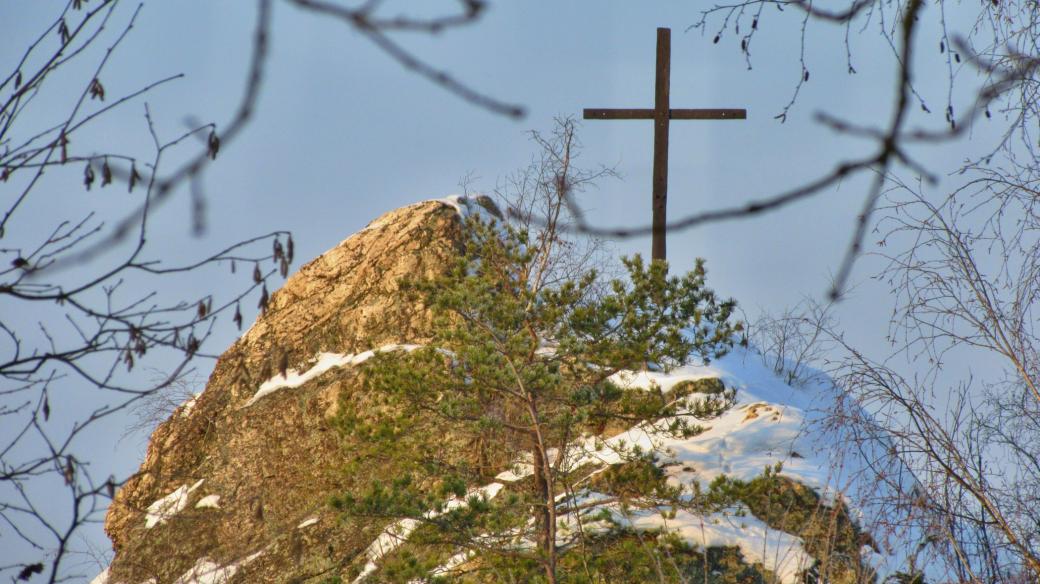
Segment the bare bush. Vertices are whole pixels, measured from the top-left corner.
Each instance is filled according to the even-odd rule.
[[[538,153],[529,164],[499,179],[492,193],[497,201],[507,209],[506,213],[516,227],[524,231],[540,253],[536,264],[538,272],[532,280],[536,287],[557,285],[563,282],[576,280],[577,275],[592,267],[609,270],[619,270],[620,266],[611,266],[604,254],[604,241],[595,237],[576,237],[569,234],[582,210],[574,198],[604,178],[616,178],[615,170],[607,167],[585,168],[577,163],[581,153],[581,144],[577,133],[578,125],[572,117],[555,118],[553,129],[547,135],[536,131],[530,132],[531,141],[538,147]]]
[[[930,516],[930,538],[941,543],[957,579],[973,582],[1018,582],[1026,574],[1040,578],[1040,515],[1037,504],[1040,491],[1040,359],[1040,343],[1035,330],[1037,304],[1040,299],[1040,226],[1035,178],[1012,183],[1002,170],[981,170],[983,177],[968,181],[939,205],[930,204],[914,186],[894,181],[882,243],[899,251],[886,256],[889,263],[881,278],[890,285],[898,302],[890,339],[908,363],[928,363],[923,373],[902,375],[892,363],[872,361],[850,347],[838,381],[856,405],[872,413],[871,419],[858,419],[859,429],[876,439],[883,433],[891,445],[889,452],[917,475],[911,489],[896,487],[897,504],[919,508]],[[976,377],[974,364],[1003,371],[999,376]],[[1016,169],[1020,178],[1035,177],[1035,168]]]
[[[204,349],[218,322],[243,324],[240,303],[255,291],[265,303],[267,281],[279,271],[284,276],[292,259],[292,238],[281,231],[234,243],[215,253],[174,266],[164,260],[151,230],[157,205],[183,179],[198,175],[181,169],[164,176],[166,161],[202,144],[201,156],[209,163],[217,158],[221,143],[214,124],[199,125],[174,136],[161,136],[145,104],[140,129],[151,141],[151,151],[128,152],[121,143],[106,143],[106,150],[93,151],[82,138],[109,117],[142,110],[143,97],[181,76],[162,78],[121,95],[109,93],[104,83],[111,57],[123,49],[141,8],[122,10],[119,0],[68,3],[0,81],[0,175],[4,204],[0,227],[0,458],[0,519],[6,551],[19,557],[0,571],[24,580],[41,573],[52,582],[63,579],[78,531],[85,523],[97,521],[121,480],[112,476],[96,476],[83,437],[174,387],[196,359],[210,357]],[[175,298],[163,291],[183,274],[237,267],[246,283],[222,295],[204,291],[189,298]],[[127,213],[97,197],[82,198],[80,191],[118,190],[130,192],[133,210]],[[163,374],[144,380],[138,372],[149,366],[161,366]],[[195,190],[195,228],[202,229],[203,213]],[[91,72],[73,94],[63,93],[85,71]],[[70,191],[81,198],[62,201],[61,196]],[[39,232],[41,209],[48,228]],[[67,497],[66,505],[55,505],[56,497]]]
[[[765,311],[748,326],[748,338],[751,345],[761,356],[765,364],[779,377],[791,385],[803,385],[818,379],[823,375],[820,371],[834,346],[829,332],[837,327],[837,323],[832,314],[832,305],[819,303],[807,297],[794,307],[786,309],[777,316]]]
[[[147,438],[157,426],[168,419],[179,409],[182,416],[187,416],[205,385],[205,379],[200,376],[197,371],[192,370],[184,373],[158,390],[145,395],[130,408],[130,413],[135,420],[127,426],[123,433],[123,439],[134,436]],[[162,379],[165,375],[160,371],[155,371],[154,379]]]

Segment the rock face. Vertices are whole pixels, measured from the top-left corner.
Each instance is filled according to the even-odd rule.
[[[446,269],[457,256],[460,239],[459,201],[419,203],[387,214],[299,270],[272,296],[266,313],[220,357],[204,391],[190,406],[183,406],[155,430],[140,470],[119,490],[104,522],[117,554],[109,571],[108,582],[189,582],[193,569],[199,581],[222,581],[236,574],[235,581],[270,582],[320,580],[339,562],[363,551],[370,540],[360,525],[346,530],[328,510],[328,498],[342,488],[342,449],[328,423],[337,406],[337,397],[354,375],[349,367],[337,368],[290,390],[249,402],[263,382],[285,373],[308,371],[320,353],[352,354],[393,343],[422,342],[428,329],[426,311],[396,294],[400,277],[434,275]]]

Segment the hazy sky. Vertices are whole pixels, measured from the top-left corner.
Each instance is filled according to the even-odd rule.
[[[347,27],[276,2],[270,63],[255,119],[237,142],[228,146],[205,176],[208,229],[203,238],[191,238],[189,206],[185,192],[161,209],[151,237],[171,260],[197,257],[253,235],[283,229],[295,234],[297,266],[320,254],[384,212],[409,203],[459,191],[459,180],[472,174],[471,190],[491,189],[499,177],[526,164],[537,151],[526,135],[530,130],[551,131],[554,116],[579,116],[583,107],[652,107],[656,26],[672,27],[672,107],[745,107],[747,121],[681,121],[671,124],[670,217],[762,198],[823,175],[844,159],[868,153],[871,144],[835,134],[811,120],[821,110],[875,127],[887,122],[895,89],[893,52],[881,34],[879,16],[849,36],[856,75],[848,75],[843,29],[814,24],[809,30],[803,56],[811,73],[784,125],[774,119],[791,97],[801,72],[798,13],[767,8],[751,47],[753,67],[749,70],[731,28],[716,45],[711,40],[723,21],[713,17],[706,32],[691,29],[709,3],[688,1],[624,2],[527,1],[493,3],[480,23],[437,36],[405,35],[397,38],[420,56],[483,92],[527,108],[520,122],[490,114],[408,72]],[[763,309],[777,312],[807,296],[822,298],[849,240],[868,176],[778,212],[669,235],[669,258],[676,270],[692,267],[695,256],[708,259],[710,287],[736,298],[751,317]],[[184,73],[185,77],[146,96],[159,130],[168,139],[184,129],[186,120],[226,122],[242,92],[256,7],[242,0],[145,2],[134,28],[102,78],[109,96],[118,96],[169,74]],[[579,201],[598,224],[623,226],[650,221],[651,121],[589,121],[580,127],[584,164],[616,166],[623,179],[603,181]],[[879,265],[868,259],[859,263],[853,279],[860,284],[837,310],[852,339],[879,355],[890,306],[887,290],[867,280]],[[44,183],[45,192],[18,225],[22,234],[46,228],[58,210],[72,214],[88,204],[119,210],[134,200],[121,189],[84,194],[75,173]],[[5,74],[62,1],[9,0],[0,9],[0,70]],[[112,424],[89,435],[78,446],[96,476],[125,476],[138,466],[146,437],[135,436],[117,443],[122,430]],[[948,88],[945,56],[937,52],[939,35],[928,19],[920,32],[918,90],[934,112],[943,112]],[[115,140],[124,151],[147,151],[149,140],[140,99],[99,124],[97,136]],[[970,141],[919,152],[930,169],[944,174],[972,151],[983,150],[992,128],[978,127]],[[164,293],[191,296],[242,284],[241,277],[207,274],[165,282]],[[46,121],[64,108],[69,94],[54,90],[33,114]],[[0,565],[22,560],[8,532],[0,525]],[[225,322],[206,348],[219,354],[238,334]],[[612,242],[617,253],[649,252],[649,238]],[[940,128],[942,113],[925,116],[915,108],[915,121]],[[126,4],[114,16],[114,30],[127,21],[136,5]],[[107,546],[98,526],[83,532],[95,545]],[[3,314],[6,322],[29,322],[34,316]],[[247,323],[255,314],[255,299],[248,304]],[[205,376],[212,363],[198,364]]]

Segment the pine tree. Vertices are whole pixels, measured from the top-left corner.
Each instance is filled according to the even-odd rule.
[[[363,366],[366,411],[341,409],[340,428],[352,446],[353,470],[389,477],[360,493],[347,494],[333,502],[347,517],[374,517],[409,522],[408,546],[383,560],[381,578],[396,581],[425,576],[459,549],[496,557],[484,565],[530,577],[532,568],[548,582],[556,582],[560,553],[586,536],[580,528],[559,535],[563,499],[576,500],[575,483],[589,478],[580,472],[580,452],[598,436],[644,422],[667,419],[667,433],[690,436],[702,430],[694,421],[716,415],[731,404],[732,393],[722,392],[692,402],[675,393],[622,389],[610,379],[621,370],[668,369],[694,359],[705,363],[727,352],[741,326],[731,320],[735,301],[718,299],[706,286],[703,260],[684,276],[669,276],[665,262],[644,263],[639,256],[623,260],[628,277],[603,283],[592,269],[573,279],[548,285],[538,272],[545,238],[535,239],[509,226],[469,219],[463,230],[469,235],[462,256],[447,276],[426,280],[405,280],[401,287],[432,310],[433,332],[429,343],[414,351],[379,354]],[[626,463],[596,478],[621,500],[675,501],[679,489],[667,484],[651,453],[631,448],[624,453]],[[494,482],[496,474],[513,467],[523,469],[520,480]]]

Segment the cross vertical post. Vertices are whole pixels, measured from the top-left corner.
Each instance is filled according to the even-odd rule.
[[[670,28],[657,28],[657,38],[655,92],[655,107],[651,109],[606,109],[586,108],[583,113],[584,119],[650,119],[654,121],[654,148],[652,186],[652,260],[666,260],[668,148],[670,119],[703,120],[716,120],[746,119],[746,109],[670,109]]]
[[[652,183],[652,259],[664,260],[666,256],[667,190],[670,90],[670,28],[657,28],[654,128],[654,153]]]

